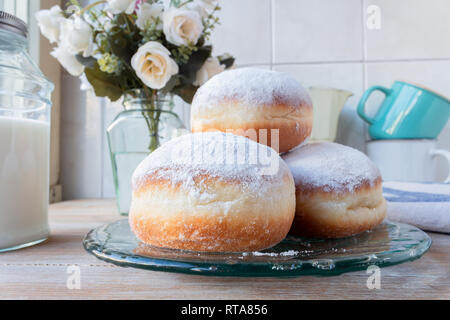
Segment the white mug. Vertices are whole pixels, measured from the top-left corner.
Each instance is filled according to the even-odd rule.
[[[436,148],[436,140],[409,140],[375,140],[367,142],[367,153],[369,157],[379,168],[384,181],[403,181],[426,182],[436,182],[437,170],[437,164],[434,158],[437,156],[443,156],[448,162],[449,172],[445,182],[450,182],[450,152],[446,150]]]

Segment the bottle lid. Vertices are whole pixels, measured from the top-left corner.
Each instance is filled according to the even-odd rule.
[[[13,15],[3,11],[0,11],[0,29],[4,29],[15,33],[20,35],[24,37],[27,37],[28,33],[28,28],[25,22]]]

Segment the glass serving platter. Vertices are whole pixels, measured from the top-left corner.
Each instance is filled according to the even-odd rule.
[[[388,266],[420,258],[429,248],[432,241],[426,233],[415,227],[405,224],[393,222],[385,222],[374,229],[351,237],[340,239],[308,239],[289,236],[279,244],[274,247],[259,252],[237,253],[209,253],[159,248],[144,244],[135,238],[129,227],[127,218],[97,228],[90,231],[83,241],[85,249],[100,259],[124,267],[133,267],[151,270],[215,276],[253,276],[274,277],[312,275],[336,275],[348,272],[366,269],[369,265]]]

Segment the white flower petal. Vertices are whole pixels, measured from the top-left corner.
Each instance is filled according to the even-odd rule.
[[[51,53],[52,56],[56,58],[59,62],[71,75],[76,76],[80,76],[84,71],[84,66],[77,60],[76,56],[67,51],[63,48],[59,47],[56,47]]]
[[[196,44],[203,31],[203,26],[200,14],[196,10],[192,10],[184,8],[173,8],[173,7],[166,10],[163,14],[163,31],[168,42],[178,46],[183,45],[187,45],[190,43]]]
[[[92,55],[93,41],[93,33],[90,25],[86,22],[79,16],[75,16],[69,19],[65,19],[61,24],[60,45],[62,47],[67,51],[73,54],[83,53],[85,57]]]
[[[56,5],[48,10],[41,10],[36,13],[35,16],[36,19],[41,32],[52,44],[58,41],[60,32],[60,24],[64,19],[62,15],[62,9]]]
[[[124,12],[128,14],[130,14],[134,11],[137,0],[107,0],[108,5],[110,10],[108,10],[114,14],[116,14]]]
[[[137,12],[137,17],[136,24],[140,29],[144,29],[146,25],[147,21],[148,21],[153,18],[157,18],[157,17],[161,16],[164,8],[162,5],[156,3],[151,5],[148,3],[142,3],[139,7],[138,11]],[[158,29],[162,29],[162,22],[158,27]]]
[[[225,66],[220,64],[219,60],[218,59],[214,57],[209,57],[205,62],[201,68],[197,71],[196,78],[195,82],[193,84],[196,86],[200,86],[207,82],[207,81],[215,75],[220,73],[224,71],[225,70]]]
[[[177,74],[179,70],[178,66],[174,60],[170,56],[170,51],[160,43],[155,41],[150,41],[140,47],[133,57],[132,56],[131,64],[137,75],[142,81],[144,84],[153,89],[160,89],[164,87],[173,75]]]

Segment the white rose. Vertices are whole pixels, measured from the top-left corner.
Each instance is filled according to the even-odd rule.
[[[195,82],[193,84],[196,86],[200,86],[202,85],[215,75],[220,73],[224,71],[225,70],[225,66],[220,64],[219,60],[218,59],[214,57],[209,57],[205,62],[201,68],[197,71],[196,78]]]
[[[161,43],[154,41],[150,41],[140,47],[133,57],[132,56],[131,64],[137,75],[143,82],[144,84],[153,89],[159,89],[163,88],[172,76],[178,73],[179,69],[175,61],[170,56],[170,52]]]
[[[190,10],[196,11],[199,13],[200,17],[204,19],[207,18],[209,13],[208,12],[205,8],[196,2],[194,1],[195,2],[191,2],[185,5],[185,9],[186,8]]]
[[[109,7],[110,11],[114,14],[116,14],[124,12],[128,14],[130,14],[134,12],[137,1],[138,0],[107,0]]]
[[[214,10],[214,9],[217,5],[218,4],[218,0],[194,0],[195,3],[197,3],[202,6],[207,10],[210,11]]]
[[[187,9],[183,8],[168,8],[163,14],[163,31],[166,37],[167,41],[175,45],[186,45],[190,43],[196,44],[202,33],[203,27],[201,17],[197,11]]]
[[[56,58],[59,62],[71,75],[76,76],[80,76],[84,71],[84,66],[79,62],[74,54],[72,54],[63,48],[59,47],[55,47],[51,53],[52,56]]]
[[[57,4],[48,10],[44,10],[38,11],[35,15],[38,25],[42,34],[52,43],[58,42],[60,31],[60,24],[63,19],[62,12],[61,8]]]
[[[195,0],[192,2],[187,4],[187,6],[196,10],[199,12],[202,18],[206,18],[214,9],[217,5],[217,0]]]
[[[151,5],[148,3],[142,3],[139,8],[137,12],[137,17],[136,24],[140,29],[144,29],[146,25],[147,21],[148,21],[152,18],[156,18],[162,14],[164,7],[161,5],[156,3]],[[160,23],[157,27],[158,29],[162,29],[162,23]]]
[[[65,50],[73,54],[83,53],[83,56],[87,57],[91,55],[93,51],[93,33],[90,25],[86,22],[79,16],[75,15],[74,17],[69,19],[65,19],[61,24],[60,46],[65,48]]]

